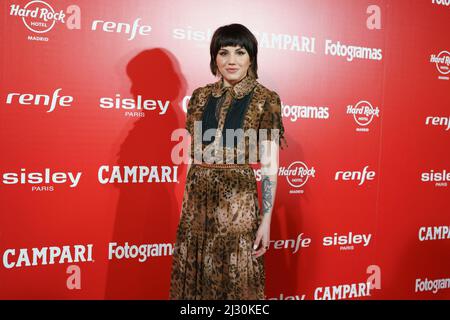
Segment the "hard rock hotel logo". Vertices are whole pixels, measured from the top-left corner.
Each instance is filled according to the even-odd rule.
[[[372,122],[375,117],[380,118],[380,108],[372,106],[370,102],[362,100],[354,105],[348,105],[346,112],[348,115],[352,115],[355,122],[359,127],[356,128],[356,131],[365,132],[369,131],[368,125]]]
[[[314,167],[308,167],[308,165],[301,161],[296,161],[292,163],[287,167],[280,167],[280,175],[286,176],[287,183],[293,188],[288,192],[291,194],[301,194],[305,192],[301,189],[308,181],[310,178],[314,178],[316,171]]]
[[[65,13],[63,9],[55,10],[51,5],[46,2],[38,0],[28,2],[25,6],[22,7],[18,4],[11,4],[9,10],[9,15],[21,19],[27,29],[36,35],[28,35],[28,40],[35,41],[47,41],[50,39],[44,35],[52,30],[56,24],[65,24],[68,29],[80,29],[81,9],[76,5],[71,5],[67,7]]]
[[[300,161],[296,161],[287,166],[280,166],[278,169],[278,177],[282,176],[286,177],[286,180],[291,187],[289,191],[290,194],[302,194],[305,192],[302,188],[307,182],[311,178],[315,178],[316,170],[314,167],[308,167],[304,162]],[[261,169],[254,169],[255,176],[257,181],[261,181],[262,177]]]
[[[434,64],[439,74],[437,79],[444,80],[450,80],[450,52],[446,50],[442,51],[438,54],[432,54],[430,57],[430,63]]]

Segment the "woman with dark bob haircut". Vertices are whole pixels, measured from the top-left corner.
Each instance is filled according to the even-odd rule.
[[[254,35],[242,24],[231,24],[220,27],[214,32],[210,46],[211,61],[210,66],[211,72],[221,79],[194,90],[188,104],[186,122],[186,129],[191,136],[190,155],[181,215],[177,231],[172,264],[170,299],[206,299],[210,300],[265,299],[265,274],[263,254],[269,249],[271,216],[276,192],[279,151],[282,141],[287,147],[281,113],[281,103],[279,95],[265,87],[257,81],[257,62],[258,42]],[[255,173],[250,164],[260,163],[262,184],[262,211],[259,203]]]

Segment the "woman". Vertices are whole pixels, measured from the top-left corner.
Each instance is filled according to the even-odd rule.
[[[195,160],[188,168],[181,218],[178,227],[173,257],[170,293],[170,299],[253,299],[265,299],[265,276],[263,255],[269,247],[271,214],[275,198],[278,162],[278,147],[283,140],[286,145],[281,114],[281,105],[279,95],[257,82],[257,39],[244,25],[232,24],[218,28],[212,38],[210,48],[211,59],[210,66],[213,75],[220,76],[220,80],[194,90],[187,109],[186,127],[192,138],[190,157]],[[262,176],[262,216],[259,207],[256,179],[253,170],[248,164],[261,162]],[[260,148],[255,148],[253,136],[249,134],[250,143],[243,143],[242,132],[258,132],[256,143]],[[241,134],[228,136],[229,131]],[[216,134],[209,138],[207,132]],[[196,144],[196,139],[202,143]]]

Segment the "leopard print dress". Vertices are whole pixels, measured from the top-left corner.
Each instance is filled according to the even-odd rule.
[[[198,151],[204,155],[207,148],[211,148],[213,161],[217,163],[243,163],[242,167],[214,168],[202,166],[194,160],[187,175],[182,207],[182,212],[177,231],[172,263],[170,290],[170,299],[203,300],[256,300],[265,299],[265,282],[264,255],[256,258],[252,255],[255,236],[262,219],[258,198],[256,177],[250,164],[260,162],[258,148],[256,148],[256,156],[252,158],[250,143],[241,148],[226,143],[226,135],[221,139],[223,129],[278,129],[278,143],[283,142],[286,147],[281,112],[281,104],[278,94],[265,88],[249,74],[232,86],[224,86],[222,79],[194,90],[187,109],[186,128],[194,140],[200,135],[196,129],[215,129],[216,134],[210,143],[200,136],[201,141],[200,148],[191,143],[191,159],[197,159]],[[221,159],[217,156],[217,150],[223,151]],[[271,131],[264,139],[271,139]]]

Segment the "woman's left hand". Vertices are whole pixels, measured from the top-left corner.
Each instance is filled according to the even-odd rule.
[[[254,257],[257,258],[263,255],[267,250],[269,246],[270,240],[270,218],[266,218],[266,217],[267,216],[263,217],[262,221],[257,231],[256,235],[256,239],[254,243],[253,252]]]

